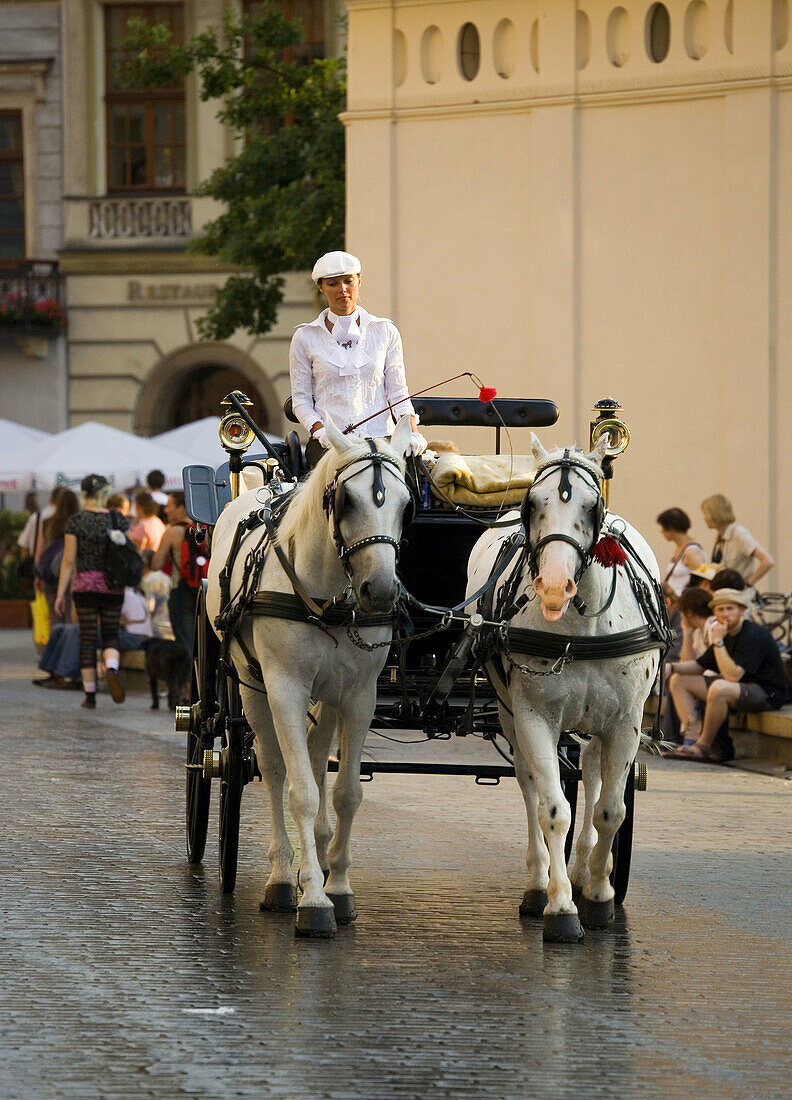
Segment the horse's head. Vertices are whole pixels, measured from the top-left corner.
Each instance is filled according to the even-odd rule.
[[[394,607],[400,586],[396,574],[396,557],[405,518],[413,500],[405,481],[405,454],[411,431],[410,416],[401,417],[390,441],[383,439],[370,441],[342,434],[327,415],[325,425],[327,437],[334,450],[326,457],[324,507],[338,552],[361,609],[369,613],[386,611]]]
[[[602,474],[601,464],[608,444],[608,435],[604,432],[596,447],[589,455],[576,448],[547,452],[536,436],[532,434],[532,451],[537,463],[533,485],[524,498],[521,515],[526,534],[526,549],[533,578],[533,587],[539,598],[543,617],[552,623],[560,620],[577,591],[578,580],[589,563],[591,552],[599,538],[604,516],[604,503],[599,484]]]

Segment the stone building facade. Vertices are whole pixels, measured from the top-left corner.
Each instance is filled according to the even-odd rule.
[[[648,533],[655,531],[655,516],[667,506],[684,506],[709,550],[698,503],[716,491],[730,496],[741,520],[779,559],[767,587],[792,587],[792,510],[787,506],[786,473],[792,466],[792,436],[786,420],[792,399],[792,46],[789,0],[349,0],[348,179],[348,248],[365,256],[366,298],[400,323],[412,387],[472,368],[504,395],[553,397],[562,409],[559,425],[543,435],[560,443],[587,439],[590,407],[603,395],[623,403],[633,434],[629,451],[617,461],[613,503]],[[668,560],[668,543],[653,539],[660,559]]]
[[[0,415],[54,432],[66,426],[68,391],[66,345],[61,325],[15,317],[21,303],[55,300],[63,307],[63,290],[56,261],[63,237],[63,145],[62,134],[63,96],[61,4],[41,2],[0,4],[0,392]]]
[[[39,333],[18,327],[4,344],[0,321],[0,368],[18,382],[18,395],[4,398],[2,415],[53,430],[95,419],[140,434],[153,434],[218,411],[220,398],[232,388],[245,389],[254,400],[259,421],[276,434],[284,429],[281,404],[288,394],[288,345],[294,325],[315,311],[314,291],[308,275],[288,276],[286,298],[275,329],[259,340],[240,334],[227,342],[212,344],[198,339],[196,322],[230,272],[212,259],[188,254],[186,246],[215,212],[210,201],[195,197],[195,187],[234,151],[232,136],[217,119],[218,102],[200,102],[197,81],[191,77],[178,87],[150,92],[124,88],[114,73],[128,18],[138,16],[169,23],[176,36],[188,37],[222,20],[224,0],[149,0],[139,3],[98,0],[22,1],[0,5],[0,126],[6,84],[25,82],[25,217],[31,228],[20,261],[43,257],[60,263],[56,275],[67,310],[65,337],[44,342]],[[301,16],[309,34],[303,51],[316,57],[338,49],[338,27],[333,0],[282,0],[286,15]],[[38,404],[56,401],[59,415],[43,414]],[[9,260],[6,279],[10,291],[14,272]],[[56,383],[55,353],[61,370]]]

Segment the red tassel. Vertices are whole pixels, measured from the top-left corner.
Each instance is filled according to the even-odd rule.
[[[627,560],[627,554],[617,540],[607,534],[598,541],[591,553],[591,560],[607,568],[623,565]]]
[[[479,393],[479,400],[485,403],[492,401],[497,395],[497,390],[491,387],[481,386]]]

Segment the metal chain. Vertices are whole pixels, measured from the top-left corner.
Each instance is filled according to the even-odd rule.
[[[506,659],[510,667],[526,675],[537,677],[552,675],[556,676],[561,674],[567,665],[573,662],[574,658],[570,651],[571,643],[567,643],[565,651],[553,664],[549,669],[537,670],[515,660],[508,645],[505,628],[500,633],[500,651]]]
[[[444,614],[438,624],[420,633],[407,636],[403,636],[376,643],[368,643],[363,640],[357,629],[353,612],[352,622],[345,625],[348,638],[357,648],[369,652],[386,647],[403,645],[423,639],[448,628],[453,618],[451,611]]]

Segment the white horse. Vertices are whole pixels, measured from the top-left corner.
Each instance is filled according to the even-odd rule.
[[[356,919],[355,901],[349,879],[351,822],[362,799],[360,768],[362,750],[376,704],[376,683],[387,656],[392,625],[357,626],[350,632],[376,648],[366,649],[354,644],[344,625],[319,627],[312,622],[247,615],[229,650],[242,682],[240,690],[245,715],[256,734],[259,760],[273,807],[269,856],[271,867],[262,909],[295,909],[297,901],[292,849],[284,823],[283,782],[288,779],[289,808],[299,830],[301,850],[300,883],[303,895],[297,910],[297,932],[307,935],[333,935],[337,924]],[[403,474],[411,421],[405,416],[399,422],[390,441],[380,438],[373,443],[341,433],[328,418],[326,428],[332,447],[307,479],[298,486],[278,529],[277,538],[306,594],[321,603],[346,590],[359,614],[390,613],[397,600],[396,556],[405,511],[411,499]],[[234,500],[221,515],[214,530],[207,593],[207,615],[213,623],[221,608],[220,572],[226,564],[238,524],[261,506],[253,489]],[[259,592],[294,594],[294,587],[276,554],[269,549],[257,588]],[[336,729],[338,734],[339,771],[332,795],[338,824],[333,835],[327,807],[326,768]],[[230,592],[238,590],[248,550],[261,539],[261,527],[245,536],[232,568]],[[252,685],[249,664],[238,637],[259,663],[266,694]]]
[[[486,668],[500,699],[500,723],[514,750],[514,767],[526,805],[529,833],[527,856],[528,882],[520,912],[524,915],[544,915],[544,939],[567,942],[582,940],[583,933],[573,895],[580,898],[580,915],[587,927],[605,927],[614,917],[611,843],[625,816],[624,789],[639,746],[643,707],[659,669],[660,641],[654,649],[602,659],[561,661],[515,653],[507,646]],[[628,523],[605,511],[600,489],[601,464],[608,441],[607,432],[589,455],[577,449],[547,452],[532,434],[532,451],[538,463],[534,483],[523,504],[522,518],[527,544],[515,567],[497,581],[495,598],[512,581],[508,602],[525,600],[509,626],[584,639],[610,636],[644,626],[647,622],[624,566],[606,568],[590,560],[591,552],[608,527],[624,533],[639,562],[636,574],[643,574],[657,621],[664,622],[653,582],[660,580],[656,559],[644,539]],[[586,808],[570,872],[565,867],[564,850],[571,814],[560,780],[557,747],[561,731],[574,729],[591,736],[582,753],[581,764]],[[491,573],[502,542],[520,526],[516,513],[514,528],[488,531],[475,545],[469,563],[468,593],[474,592]]]

